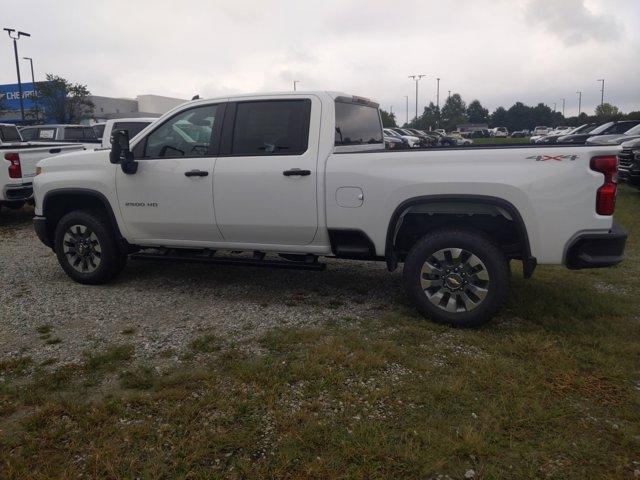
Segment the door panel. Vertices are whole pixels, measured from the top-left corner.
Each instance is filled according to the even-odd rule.
[[[304,245],[312,242],[318,227],[316,190],[317,170],[317,149],[320,120],[320,105],[317,99],[302,96],[298,99],[283,101],[254,101],[240,102],[233,107],[232,121],[234,126],[228,154],[219,156],[214,169],[213,188],[216,221],[225,241],[237,243],[256,243],[276,245]]]
[[[134,146],[133,151],[138,164],[137,173],[128,175],[117,169],[116,182],[119,206],[130,236],[138,240],[168,240],[167,245],[171,245],[170,240],[202,242],[213,242],[222,240],[215,222],[212,187],[221,121],[225,105],[204,104],[181,110],[157,126]]]
[[[219,241],[221,237],[215,223],[213,209],[212,176],[215,158],[183,158],[156,160],[140,160],[137,173],[129,176],[117,168],[117,192],[121,212],[130,235],[135,239],[206,241]],[[207,172],[208,176],[195,176],[187,177],[184,173],[192,170]]]

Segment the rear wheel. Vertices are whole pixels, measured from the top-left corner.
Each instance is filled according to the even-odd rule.
[[[97,211],[80,210],[71,212],[62,217],[55,228],[55,250],[60,264],[67,274],[77,282],[85,284],[101,284],[109,281],[123,269],[126,263],[126,255],[122,253],[118,247],[114,234],[109,222],[101,212]]]
[[[428,234],[416,243],[406,258],[403,274],[403,281],[405,289],[423,315],[436,322],[465,327],[478,326],[488,321],[495,315],[505,302],[508,292],[510,272],[507,260],[501,250],[483,234],[461,229],[449,229]]]

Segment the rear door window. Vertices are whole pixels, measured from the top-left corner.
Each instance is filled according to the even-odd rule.
[[[4,142],[20,142],[22,139],[18,130],[15,126],[0,126],[0,140]]]
[[[309,126],[311,107],[311,101],[307,99],[299,100],[274,100],[241,102],[237,104],[231,152],[232,155],[260,156],[265,155],[301,155],[308,149]]]
[[[38,129],[36,128],[25,128],[19,131],[24,141],[28,141],[35,140],[37,137]]]
[[[83,128],[81,127],[71,127],[69,128],[65,128],[64,136],[64,140],[67,141],[80,141],[84,139]]]

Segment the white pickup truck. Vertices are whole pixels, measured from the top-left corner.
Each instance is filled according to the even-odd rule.
[[[83,146],[56,144],[32,144],[24,142],[16,126],[12,124],[0,124],[0,207],[5,206],[11,208],[21,208],[25,202],[33,200],[32,180],[36,172],[36,164],[41,160],[48,157],[75,150],[81,150]]]
[[[334,92],[293,92],[191,101],[174,109],[144,129],[130,142],[125,133],[114,132],[112,151],[87,151],[41,161],[34,182],[36,205],[35,229],[42,242],[54,250],[64,271],[78,283],[104,284],[122,270],[129,255],[145,259],[322,269],[321,256],[386,262],[389,271],[404,263],[403,284],[421,313],[432,320],[463,326],[479,325],[495,315],[507,297],[510,275],[509,260],[521,260],[526,278],[532,275],[536,264],[562,264],[572,269],[611,266],[622,260],[627,233],[613,222],[618,147],[462,147],[385,151],[378,105],[366,99]],[[253,256],[235,256],[234,251],[251,252]]]

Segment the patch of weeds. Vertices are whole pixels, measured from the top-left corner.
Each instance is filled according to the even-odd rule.
[[[121,334],[124,335],[131,335],[135,333],[136,331],[136,329],[132,327],[128,327],[120,331]]]
[[[175,351],[173,348],[167,348],[159,353],[159,356],[162,358],[170,358],[174,356],[176,352]]]
[[[58,337],[53,337],[55,338],[47,338],[45,341],[46,344],[53,345],[57,344],[62,343],[62,339]]]
[[[210,353],[218,351],[222,348],[224,342],[220,338],[213,334],[207,334],[197,338],[190,343],[190,348],[196,352],[205,353]]]
[[[26,357],[21,357],[11,358],[4,360],[0,360],[0,373],[7,375],[14,375],[24,373],[33,363],[32,357]]]
[[[88,373],[95,372],[112,371],[122,363],[131,359],[135,348],[131,345],[119,345],[107,348],[105,351],[97,353],[93,352],[85,354],[85,369]]]
[[[330,300],[326,306],[326,307],[330,309],[337,309],[344,305],[344,302],[340,300]]]
[[[148,367],[140,367],[126,370],[120,374],[120,384],[123,388],[144,390],[149,389],[153,386],[154,378],[153,370]]]
[[[53,328],[51,325],[45,324],[47,325],[42,325],[36,328],[36,332],[39,334],[39,338],[46,341],[46,340],[50,339]]]
[[[51,357],[40,362],[39,366],[49,366],[54,364],[58,361],[57,358]]]

